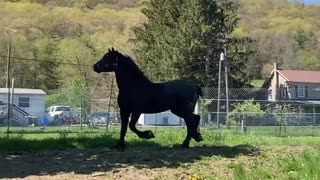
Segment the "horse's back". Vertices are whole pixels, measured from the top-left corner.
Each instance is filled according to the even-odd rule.
[[[176,98],[180,98],[182,100],[189,101],[191,100],[196,102],[199,96],[200,95],[198,91],[198,86],[197,86],[191,82],[183,80],[172,80],[174,81],[170,81],[163,83],[163,91],[167,94],[169,94]]]

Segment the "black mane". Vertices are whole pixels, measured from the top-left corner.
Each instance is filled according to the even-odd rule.
[[[126,68],[125,70],[129,71],[130,75],[131,77],[135,77],[135,80],[139,80],[152,82],[144,75],[144,74],[139,68],[138,66],[131,57],[123,54],[117,51],[114,52],[118,55],[118,56],[120,60],[119,63],[124,63],[126,64]]]

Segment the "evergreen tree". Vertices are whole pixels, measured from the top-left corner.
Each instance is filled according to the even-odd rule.
[[[207,85],[211,86],[217,84],[219,58],[220,54],[223,50],[225,37],[230,36],[237,24],[238,20],[236,15],[237,5],[227,0],[220,1],[208,0],[150,0],[146,5],[142,12],[148,19],[142,26],[134,29],[136,37],[134,41],[137,45],[135,51],[138,62],[144,70],[147,76],[156,81],[163,81],[173,79],[189,79],[201,85]],[[249,79],[237,71],[244,70],[246,62],[249,58],[242,58],[252,53],[248,48],[237,48],[237,46],[247,46],[240,40],[236,40],[232,39],[225,44],[235,52],[231,52],[230,66],[235,67],[231,73],[231,82],[235,81],[237,85],[243,85]],[[239,49],[245,50],[245,52],[238,53]],[[238,61],[233,62],[234,59]]]

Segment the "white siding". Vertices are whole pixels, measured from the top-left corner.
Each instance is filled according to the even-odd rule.
[[[19,107],[22,109],[27,112],[32,116],[40,116],[44,115],[45,111],[45,95],[37,95],[25,94],[27,95],[19,94],[15,94],[14,97],[13,103],[17,106],[19,106],[19,97],[22,97],[29,98],[29,107]],[[0,101],[4,102],[2,103],[7,103],[7,94],[0,94]]]
[[[138,121],[138,124],[145,125],[181,125],[180,123],[185,121],[181,118],[181,122],[179,117],[170,112],[162,112],[164,113],[150,114],[141,114],[141,115]],[[166,117],[168,119],[167,124],[165,121]]]

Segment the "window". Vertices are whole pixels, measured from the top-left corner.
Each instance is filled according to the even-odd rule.
[[[297,92],[297,96],[300,97],[305,97],[305,87],[303,86],[298,86]]]
[[[57,106],[56,111],[70,111],[70,108],[68,107],[60,106],[62,107],[58,107]]]
[[[283,87],[282,90],[282,96],[283,98],[287,98],[288,92],[288,87]]]
[[[21,97],[19,99],[19,105],[17,106],[22,107],[30,107],[29,100],[29,98]]]

